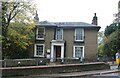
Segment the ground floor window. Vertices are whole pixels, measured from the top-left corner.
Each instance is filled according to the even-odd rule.
[[[73,55],[74,58],[82,58],[80,57],[84,58],[84,46],[74,46],[74,50]]]
[[[35,48],[34,55],[36,57],[44,57],[44,44],[35,44]]]

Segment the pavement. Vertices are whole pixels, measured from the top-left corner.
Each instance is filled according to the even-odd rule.
[[[112,73],[108,74],[98,75],[94,75],[90,78],[120,78],[120,73]]]

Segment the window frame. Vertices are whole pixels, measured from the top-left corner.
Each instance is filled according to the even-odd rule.
[[[63,28],[57,28],[56,27],[55,36],[55,40],[63,40]],[[62,30],[62,39],[57,39],[57,30],[60,29],[61,32]]]
[[[39,40],[44,40],[45,31],[45,27],[37,27],[36,34],[36,39]],[[39,28],[43,28],[44,30],[43,34],[43,38],[38,38],[38,30]]]
[[[34,57],[44,57],[45,44],[35,44],[34,47]],[[42,55],[37,55],[37,45],[41,45],[40,46],[42,45],[43,47],[43,51]]]
[[[83,48],[82,57],[83,59],[84,57],[84,46],[73,46],[73,57],[77,59],[80,57],[76,57],[75,54],[75,47],[82,47]]]
[[[75,41],[84,41],[84,28],[75,28]],[[78,40],[76,39],[77,35],[77,31],[78,29],[82,31],[82,40]]]

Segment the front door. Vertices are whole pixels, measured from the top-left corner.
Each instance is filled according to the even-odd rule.
[[[59,58],[57,59],[61,58],[61,46],[56,46],[56,58]]]

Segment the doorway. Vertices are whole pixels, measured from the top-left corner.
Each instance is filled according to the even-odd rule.
[[[51,53],[50,57],[51,57],[50,61],[53,62],[57,61],[57,59],[60,60],[64,58],[64,42],[59,43],[55,42],[52,42],[51,45]]]
[[[56,58],[56,59],[60,59],[61,57],[61,46],[55,46],[55,52],[56,56],[55,54]]]

